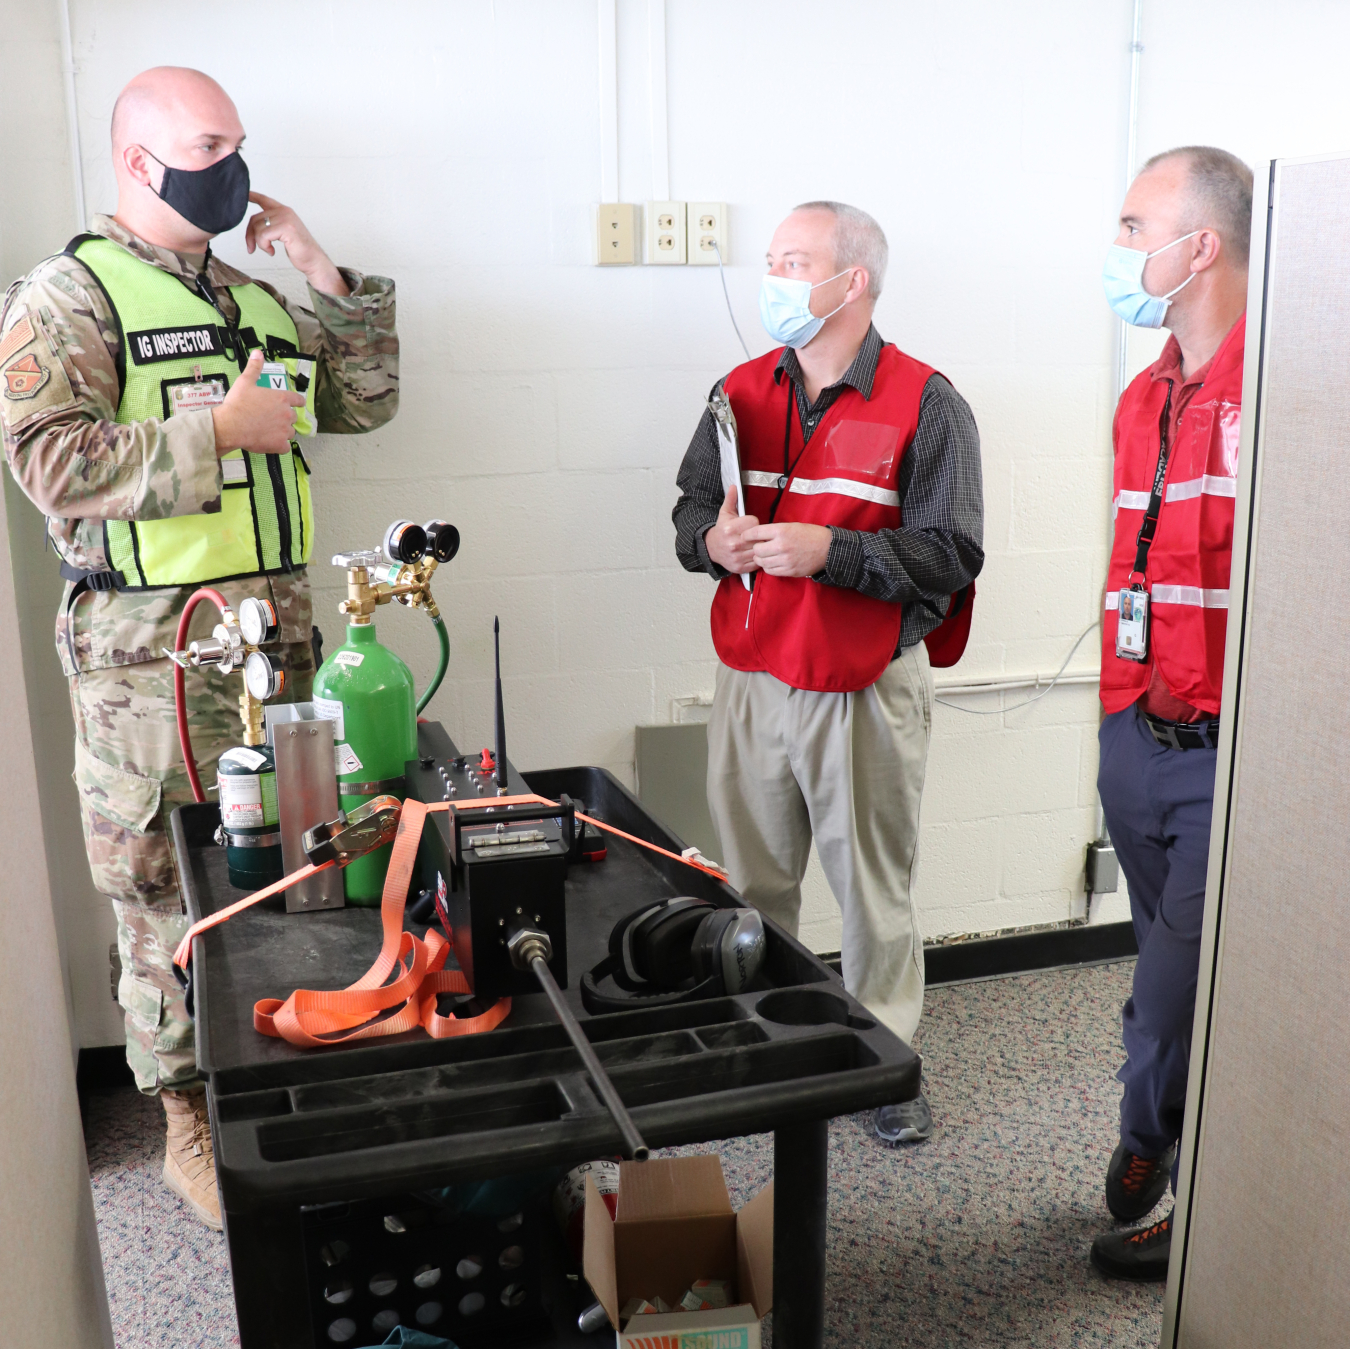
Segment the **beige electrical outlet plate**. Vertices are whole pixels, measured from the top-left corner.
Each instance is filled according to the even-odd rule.
[[[602,203],[596,209],[596,261],[598,265],[626,265],[638,262],[638,215],[639,209],[636,205],[619,203]]]
[[[648,202],[645,207],[646,261],[649,265],[685,264],[687,260],[686,207],[685,202]]]
[[[723,265],[730,263],[726,202],[689,202],[687,209],[688,260],[690,265],[717,265],[719,248]]]

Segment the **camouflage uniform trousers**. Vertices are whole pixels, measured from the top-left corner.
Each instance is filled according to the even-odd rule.
[[[75,780],[81,800],[82,822],[94,885],[114,903],[121,965],[118,1000],[124,1011],[128,1061],[141,1091],[153,1095],[163,1088],[185,1089],[198,1081],[193,1024],[172,966],[172,954],[188,928],[169,833],[171,811],[193,800],[177,735],[171,661],[162,659],[84,672],[69,679],[75,730]],[[237,697],[242,690],[241,676],[191,670],[185,674],[189,725],[199,775],[208,800],[214,800],[214,764],[222,752],[243,741]],[[275,648],[288,670],[286,702],[309,699],[315,672],[311,644],[302,641]]]

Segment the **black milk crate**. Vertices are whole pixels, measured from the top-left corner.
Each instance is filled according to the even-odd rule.
[[[379,1344],[399,1324],[446,1338],[466,1349],[519,1343],[549,1330],[543,1287],[544,1243],[557,1241],[534,1201],[501,1218],[456,1211],[432,1193],[409,1192],[384,1199],[301,1208],[313,1346]]]

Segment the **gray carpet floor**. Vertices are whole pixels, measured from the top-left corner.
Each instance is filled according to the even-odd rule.
[[[865,1115],[837,1119],[831,1126],[826,1343],[881,1349],[893,1346],[1015,1346],[1153,1349],[1159,1339],[1162,1288],[1106,1282],[1087,1263],[1091,1237],[1111,1224],[1102,1199],[1102,1177],[1117,1135],[1119,1014],[1134,968],[1129,963],[930,989],[917,1045],[925,1056],[925,1085],[938,1125],[930,1143],[891,1149],[876,1142]],[[129,1090],[90,1095],[85,1133],[117,1349],[189,1349],[238,1345],[224,1240],[197,1224],[162,1183],[163,1117],[159,1104]],[[744,1202],[771,1177],[771,1137],[727,1140],[718,1147],[735,1203]]]

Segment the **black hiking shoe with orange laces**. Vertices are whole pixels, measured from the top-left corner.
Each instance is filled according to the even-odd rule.
[[[1176,1151],[1175,1145],[1157,1158],[1143,1158],[1129,1151],[1120,1143],[1113,1153],[1108,1169],[1105,1186],[1106,1203],[1112,1215],[1121,1221],[1136,1222],[1145,1217],[1160,1201],[1167,1188]]]
[[[1108,1233],[1095,1238],[1091,1250],[1091,1262],[1100,1272],[1109,1277],[1141,1282],[1163,1281],[1167,1278],[1171,1239],[1173,1214],[1169,1213],[1165,1218],[1150,1226],[1131,1230]]]

